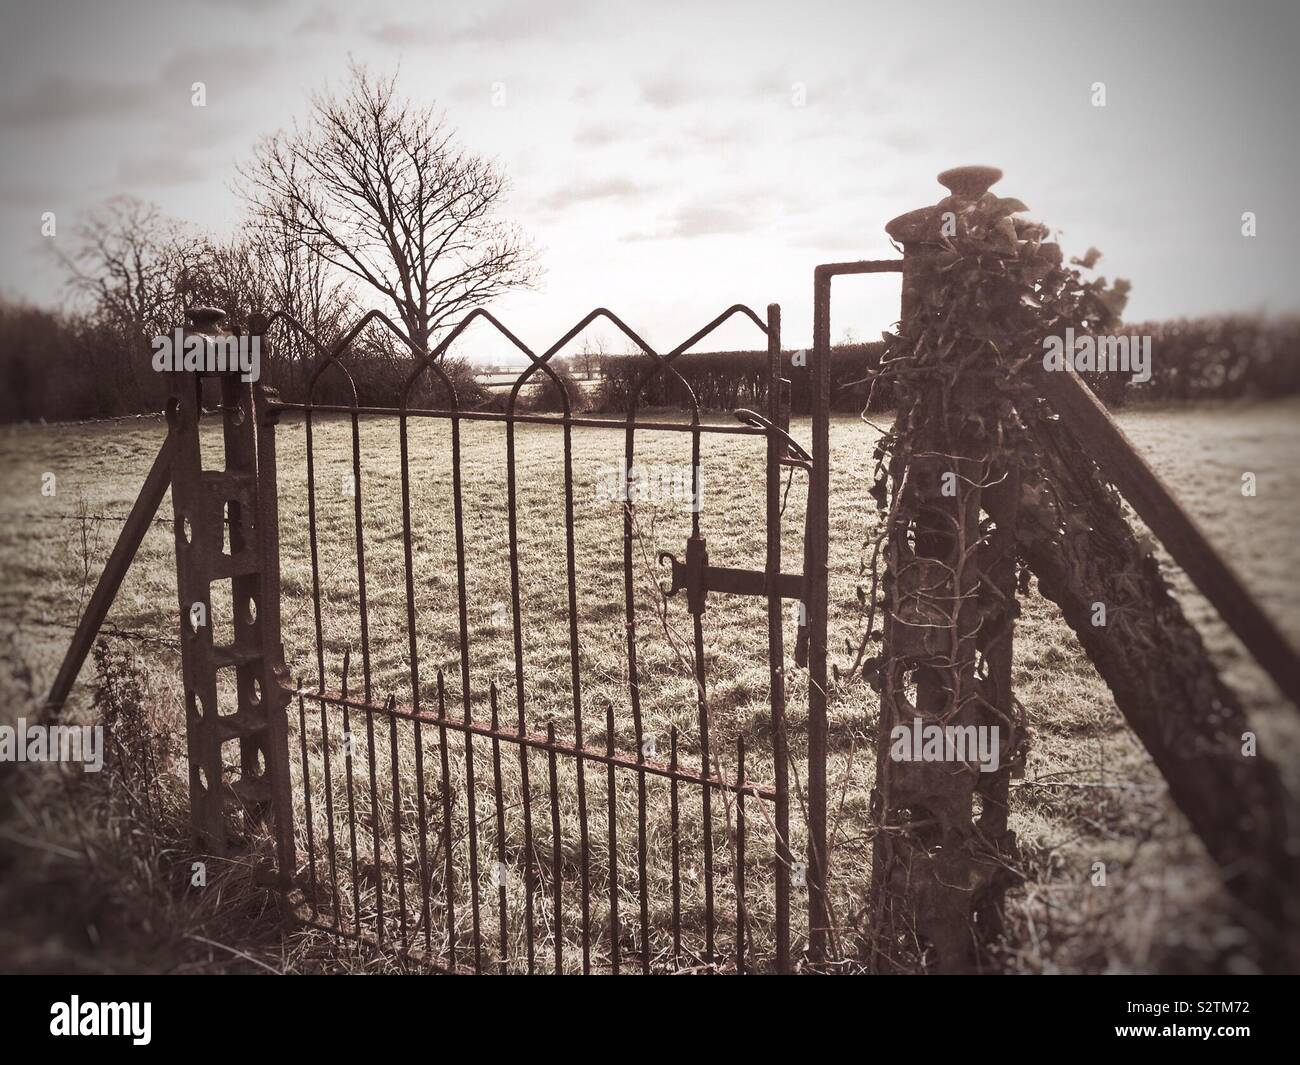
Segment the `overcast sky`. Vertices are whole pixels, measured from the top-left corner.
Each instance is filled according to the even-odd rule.
[[[1295,193],[1300,102],[1300,2],[1022,3],[837,0],[640,0],[480,0],[470,3],[190,0],[152,3],[3,0],[0,34],[0,292],[52,305],[65,295],[40,225],[42,212],[55,211],[61,237],[97,202],[129,192],[214,233],[230,232],[242,213],[231,179],[257,139],[305,114],[311,92],[342,79],[349,54],[382,74],[399,67],[403,93],[443,107],[467,147],[500,160],[513,182],[507,211],[539,244],[545,275],[540,287],[499,304],[508,325],[541,348],[598,303],[611,307],[657,346],[669,348],[732,302],[783,304],[787,346],[810,340],[812,268],[820,262],[894,255],[882,228],[890,218],[943,196],[933,177],[947,166],[986,162],[1006,171],[997,192],[1022,199],[1074,255],[1094,244],[1105,253],[1097,272],[1133,281],[1129,320],[1245,309],[1300,310],[1293,260],[1300,233]],[[838,281],[834,334],[874,337],[897,317],[897,279]],[[755,338],[738,326],[709,346],[751,345]],[[1258,237],[1241,236],[1241,214],[1257,212]],[[207,84],[207,107],[190,106],[194,81]],[[1093,107],[1093,83],[1105,83],[1106,107]]]

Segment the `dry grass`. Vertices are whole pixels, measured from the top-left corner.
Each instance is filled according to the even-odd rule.
[[[1012,895],[1001,964],[1020,971],[1244,968],[1253,964],[1201,849],[1169,802],[1160,779],[1052,607],[1031,593],[1017,634],[1016,687],[1036,729],[1028,770],[1013,794],[1012,818],[1023,848],[1024,887]],[[87,553],[97,573],[120,524],[54,520],[79,512],[124,515],[162,434],[157,421],[13,429],[3,439],[0,622],[8,648],[0,684],[13,717],[49,684],[80,601]],[[1297,404],[1125,414],[1123,425],[1293,638],[1300,637],[1295,529]],[[596,484],[617,467],[622,433],[575,429],[572,456],[582,704],[586,746],[634,752],[623,607],[621,509],[597,498]],[[523,424],[515,429],[525,725],[572,737],[561,432]],[[180,936],[116,936],[84,943],[71,914],[37,924],[25,967],[55,938],[64,944],[56,957],[105,966],[310,968],[392,966],[387,955],[333,955],[319,936],[265,937],[257,923],[243,942],[249,912],[173,886],[107,923],[130,928],[159,919],[158,898],[178,912],[161,923],[247,953],[255,962]],[[496,681],[502,722],[518,724],[503,426],[469,422],[462,433],[471,712],[485,722],[490,682]],[[417,652],[422,707],[432,709],[438,669],[445,670],[448,712],[462,714],[448,436],[444,423],[415,422],[410,432]],[[401,532],[402,501],[397,426],[370,420],[361,425],[371,698],[412,703]],[[735,773],[735,739],[745,738],[750,780],[771,782],[765,604],[756,598],[712,596],[704,627],[713,746],[727,775]],[[870,949],[860,914],[867,888],[875,697],[860,680],[837,690],[831,710],[834,901],[840,950],[850,959]],[[637,653],[644,729],[666,756],[670,728],[678,729],[682,763],[698,768],[701,753],[693,684],[672,644],[692,647],[683,600],[669,600],[668,625],[685,640],[666,639],[641,548],[683,552],[690,517],[668,502],[640,507],[645,544],[637,546]],[[371,812],[365,715],[353,715],[362,925],[375,926],[376,878],[383,879],[390,935],[396,870],[403,869],[411,936],[421,942],[413,727],[404,721],[397,732],[404,863],[396,865],[388,718],[375,716],[376,804]],[[318,423],[315,446],[326,686],[338,689],[343,653],[352,653],[351,690],[364,685],[351,498],[342,490],[351,455],[347,421]],[[704,529],[712,564],[762,567],[763,443],[754,438],[704,435]],[[865,503],[875,430],[845,417],[833,424],[831,639],[833,659],[847,663],[843,642],[856,634],[858,551],[875,513]],[[292,668],[308,687],[317,684],[302,427],[287,423],[279,433],[285,646]],[[30,772],[8,822],[16,835],[68,852],[40,857],[10,839],[7,858],[31,887],[60,869],[82,871],[112,818],[78,824],[70,803],[42,800],[65,786],[58,772]],[[1254,713],[1265,750],[1293,768],[1300,745],[1293,715],[1198,596],[1183,596],[1218,662]],[[171,636],[177,627],[171,532],[165,523],[151,533],[110,617],[115,628]],[[647,782],[647,902],[655,967],[666,964],[671,946],[672,893],[667,782]],[[637,774],[620,769],[614,797],[621,943],[627,967],[638,966]],[[610,959],[608,801],[605,767],[586,765],[593,966]],[[518,749],[500,746],[511,968],[523,966],[524,846]],[[474,739],[483,961],[495,959],[497,894],[487,879],[498,848],[491,741]],[[545,753],[529,756],[539,969],[552,959],[550,791]],[[580,856],[574,764],[558,760],[565,968],[579,964]],[[703,820],[697,788],[680,787],[683,950],[703,951]],[[770,965],[772,831],[750,799],[746,883],[754,964]],[[433,948],[446,960],[446,889],[442,882],[440,749],[436,729],[423,729]],[[460,962],[472,940],[463,738],[448,739]],[[153,711],[179,737],[183,719],[175,654],[166,648],[131,643]],[[721,801],[713,805],[717,952],[729,956],[734,946],[734,848]],[[328,900],[321,716],[308,704],[305,737],[318,884]],[[328,713],[343,913],[352,918],[345,765],[338,756],[341,714]],[[648,432],[638,436],[638,460],[663,466],[689,463],[688,437]],[[792,753],[802,779],[807,683],[791,666],[787,688]],[[787,573],[799,571],[805,492],[797,474],[784,519]],[[174,842],[148,861],[165,883],[192,857]],[[184,760],[172,760],[162,785],[178,807],[184,792]],[[806,898],[795,892],[795,951],[806,935]],[[1238,485],[1245,469],[1259,474],[1259,496],[1243,500]],[[89,716],[89,667],[70,713]],[[55,498],[39,494],[42,471],[59,476]],[[1107,887],[1091,886],[1095,861],[1106,862]],[[300,860],[307,854],[305,810],[300,816]],[[28,894],[6,912],[35,912]],[[227,605],[214,601],[218,640]],[[301,763],[296,706],[292,756]],[[367,826],[379,823],[379,861]],[[163,826],[182,839],[181,817]]]

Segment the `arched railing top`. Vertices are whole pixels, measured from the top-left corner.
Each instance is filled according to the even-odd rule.
[[[769,333],[766,323],[747,305],[735,304],[723,311],[702,328],[662,355],[619,316],[604,306],[593,309],[539,354],[486,308],[474,308],[466,314],[432,350],[421,350],[404,330],[379,309],[369,310],[328,348],[292,314],[278,310],[267,318],[265,329],[279,322],[306,339],[320,356],[308,380],[307,407],[314,405],[318,382],[332,364],[345,376],[354,408],[358,402],[355,380],[340,358],[370,324],[380,324],[408,348],[416,363],[403,382],[399,402],[401,411],[407,409],[412,390],[425,371],[432,372],[448,392],[451,410],[460,410],[460,401],[454,382],[440,364],[443,358],[474,321],[484,320],[529,361],[516,378],[511,389],[506,413],[513,414],[521,388],[540,370],[558,387],[562,398],[564,417],[569,417],[571,405],[567,390],[549,363],[569,343],[597,320],[607,321],[653,363],[634,390],[629,416],[635,411],[637,397],[654,376],[666,369],[679,381],[688,397],[694,420],[699,420],[698,402],[693,390],[671,363],[736,316],[747,318],[765,336]]]

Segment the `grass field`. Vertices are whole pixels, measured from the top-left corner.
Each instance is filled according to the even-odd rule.
[[[1018,627],[1014,684],[1034,728],[1026,778],[1013,784],[1012,823],[1021,843],[1023,885],[1010,896],[1003,967],[1030,972],[1250,967],[1209,864],[1054,607],[1030,592]],[[74,622],[163,434],[157,420],[7,429],[0,438],[1,684],[7,721],[47,689]],[[1300,642],[1297,588],[1300,403],[1127,413],[1121,424],[1293,639]],[[361,692],[367,666],[372,700],[413,701],[406,617],[398,433],[393,421],[361,423],[369,655],[361,650],[347,421],[321,421],[314,432],[326,687],[338,689],[344,652],[352,653],[351,691]],[[621,432],[573,430],[574,522],[585,744],[635,752],[628,688],[621,509],[598,493],[622,456]],[[561,433],[551,426],[516,427],[522,673],[527,728],[573,735]],[[467,422],[462,437],[471,703],[475,720],[486,720],[489,685],[496,682],[503,721],[518,722],[511,610],[504,427]],[[448,427],[414,422],[410,434],[417,652],[421,700],[428,709],[442,668],[450,710],[461,711]],[[667,629],[657,616],[652,559],[659,548],[683,555],[690,517],[670,502],[639,507],[637,653],[644,728],[663,756],[676,727],[684,765],[700,765],[694,686],[673,644],[690,649],[690,619],[681,596],[668,601]],[[862,911],[868,886],[875,696],[861,680],[845,680],[832,695],[833,898],[841,955],[860,960],[868,948]],[[712,596],[704,627],[712,738],[725,773],[735,773],[735,739],[746,739],[749,780],[771,782],[765,604],[759,598]],[[318,938],[237,947],[247,958],[178,938],[107,888],[97,898],[111,913],[89,938],[78,915],[39,932],[69,964],[309,967],[323,962]],[[832,425],[831,661],[849,662],[846,642],[857,639],[859,548],[876,518],[866,499],[876,429],[845,416]],[[764,548],[762,439],[705,434],[702,526],[713,565],[761,568]],[[303,428],[287,418],[279,433],[284,637],[290,667],[309,687],[317,684]],[[41,896],[42,878],[80,879],[95,847],[53,801],[17,802],[3,837],[11,863],[27,872],[0,900],[8,909]],[[1252,712],[1264,752],[1276,756],[1299,794],[1300,732],[1275,691],[1179,573],[1173,580],[1216,660]],[[169,500],[109,616],[114,629],[175,639],[177,612]],[[388,724],[376,718],[377,803],[357,777],[361,913],[372,914],[377,880],[395,876]],[[491,743],[475,741],[481,879],[501,848],[510,869],[524,865],[517,751],[502,745],[503,836],[496,829]],[[656,967],[666,962],[671,916],[667,783],[647,784],[647,897]],[[604,767],[587,766],[594,964],[608,963],[610,918],[608,785]],[[759,967],[770,963],[772,832],[750,800],[746,872],[752,952]],[[623,947],[637,947],[637,774],[620,770],[614,803]],[[177,654],[167,647],[124,639],[160,729],[184,743]],[[685,952],[699,955],[703,931],[702,819],[697,791],[682,788],[682,921]],[[576,965],[579,943],[576,782],[561,764],[561,862],[566,969]],[[735,904],[731,810],[714,803],[713,824],[719,953],[732,951]],[[408,722],[397,739],[407,894],[415,898],[418,794],[412,784],[413,737]],[[305,734],[318,874],[324,875],[323,738],[319,714],[307,712]],[[535,862],[544,880],[554,874],[545,755],[531,755]],[[807,682],[790,661],[795,627],[787,622],[788,718],[796,773],[802,776]],[[639,433],[638,461],[668,468],[690,463],[687,436]],[[805,491],[797,473],[784,514],[785,572],[799,572]],[[190,929],[209,928],[221,907],[181,896],[168,912]],[[523,882],[508,879],[511,968],[522,957]],[[436,811],[438,738],[425,729],[426,801]],[[173,747],[163,783],[175,809],[184,797],[185,765]],[[480,895],[486,958],[497,938],[495,888]],[[448,741],[453,795],[464,796],[465,747],[458,736]],[[468,943],[469,897],[463,875],[453,890],[459,942]],[[71,712],[89,721],[93,670],[87,666]],[[152,920],[152,937],[112,937],[103,926]],[[453,813],[456,866],[467,861],[465,810]],[[446,918],[435,883],[434,951],[444,951]],[[806,931],[806,899],[795,893],[795,951]],[[554,914],[538,900],[539,941],[555,930]],[[230,605],[216,597],[212,614],[218,643]],[[1258,496],[1242,498],[1241,473],[1258,474]],[[33,798],[57,783],[53,770],[31,784]],[[337,756],[331,771],[337,799],[347,786]],[[358,739],[359,772],[371,753],[368,731]],[[1093,886],[1094,862],[1106,862],[1107,886]],[[55,496],[40,494],[45,472],[57,476]],[[188,868],[189,855],[176,848],[164,860]],[[350,913],[350,868],[344,868],[344,910]],[[793,435],[807,442],[808,422],[795,420]],[[335,827],[342,845],[348,832],[336,807]],[[431,867],[441,861],[431,826]],[[32,841],[61,838],[55,852]],[[379,854],[367,833],[378,823]]]

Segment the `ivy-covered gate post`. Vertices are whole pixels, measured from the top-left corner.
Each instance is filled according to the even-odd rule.
[[[999,228],[1014,252],[1016,201],[1000,201],[987,190],[1002,174],[991,167],[964,167],[939,175],[951,194],[936,205],[902,215],[885,228],[904,250],[901,323],[882,364],[895,379],[899,406],[895,428],[879,453],[881,490],[874,493],[884,512],[884,643],[876,674],[880,695],[876,794],[872,797],[876,832],[872,883],[878,966],[886,971],[906,957],[940,971],[966,971],[977,965],[977,938],[996,927],[1000,897],[1008,883],[1005,858],[1015,844],[1007,828],[1008,780],[1023,760],[1024,733],[1011,692],[1011,644],[1015,613],[1015,513],[1018,490],[1014,465],[1000,458],[1000,424],[1009,407],[999,385],[1000,363],[985,357],[973,335],[995,335],[997,309],[979,306],[978,292],[966,293],[941,283],[953,253],[951,239],[992,217],[990,270],[998,269]],[[992,501],[1000,501],[1005,524],[1000,528],[985,516]]]
[[[1052,366],[1043,354],[1070,336],[1108,342],[1119,328],[1127,285],[1082,279],[1039,223],[1013,217],[1026,205],[988,192],[1000,171],[969,166],[939,175],[951,196],[890,222],[887,232],[904,247],[902,319],[882,356],[879,374],[894,383],[898,416],[879,447],[875,498],[883,513],[883,649],[868,665],[880,692],[872,904],[878,964],[962,972],[979,964],[979,944],[995,931],[1015,845],[1007,826],[1008,777],[1025,764],[1025,731],[1010,685],[1017,564],[1037,578],[1039,594],[1056,605],[1169,786],[1170,796],[1221,868],[1224,886],[1242,903],[1240,917],[1276,964],[1294,967],[1297,883],[1296,814],[1272,753],[1256,752],[1250,720],[1170,590],[1150,536],[1138,534],[1123,508],[1127,500],[1284,691],[1291,691],[1300,660],[1114,423],[1073,367]]]

